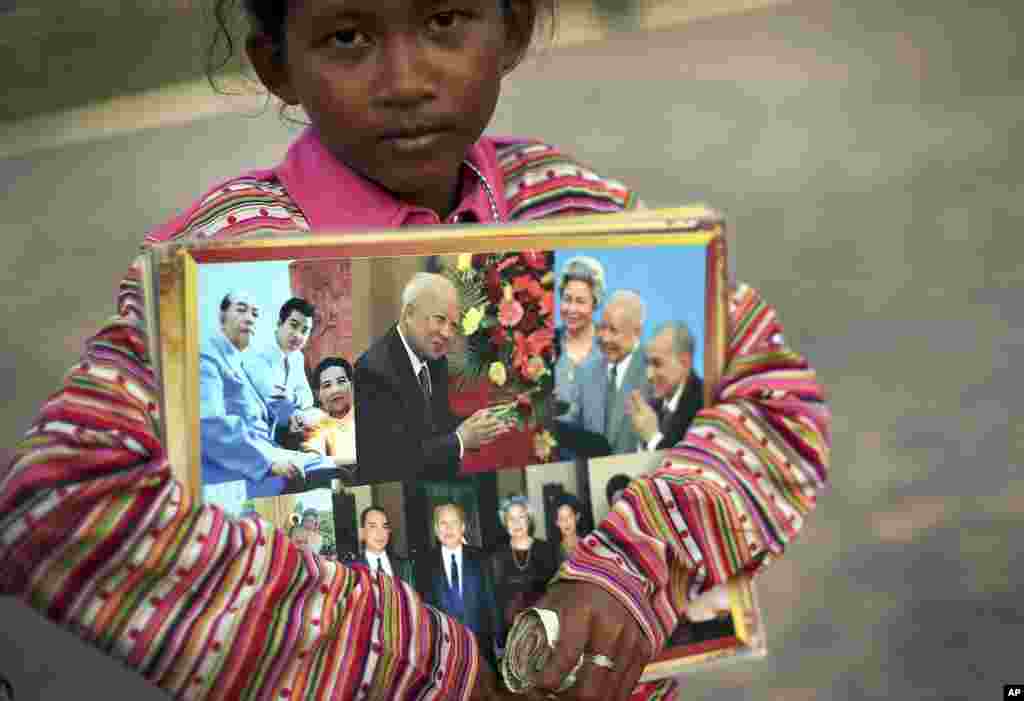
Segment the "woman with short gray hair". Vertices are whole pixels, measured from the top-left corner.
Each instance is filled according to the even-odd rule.
[[[601,355],[596,338],[595,314],[605,298],[605,273],[602,264],[596,259],[586,256],[576,256],[566,262],[559,277],[559,285],[561,325],[557,331],[558,357],[555,368],[555,385],[557,398],[569,404],[569,411],[561,418],[573,422],[579,416],[583,378],[588,377],[590,369],[600,364]]]
[[[502,611],[505,631],[510,627],[518,613],[537,602],[545,592],[548,580],[554,575],[557,568],[557,556],[555,548],[545,540],[533,537],[534,517],[529,501],[524,495],[518,494],[504,498],[499,507],[498,515],[509,536],[509,544],[496,549],[492,556],[497,604]]]

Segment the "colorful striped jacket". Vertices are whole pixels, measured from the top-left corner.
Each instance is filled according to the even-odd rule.
[[[232,520],[216,507],[196,503],[173,477],[157,433],[159,393],[145,333],[145,308],[136,265],[121,285],[116,315],[87,343],[83,357],[45,404],[20,445],[0,487],[0,594],[16,596],[109,654],[115,656],[176,697],[191,699],[466,699],[470,693],[481,662],[471,634],[448,617],[428,607],[400,580],[370,578],[366,570],[316,558],[258,519]],[[826,481],[830,417],[814,373],[801,356],[786,346],[776,314],[753,289],[742,285],[731,295],[727,367],[714,405],[700,412],[685,440],[657,472],[634,483],[612,513],[564,565],[560,577],[589,580],[607,588],[632,611],[659,649],[694,595],[737,574],[758,572],[795,537]],[[636,204],[634,193],[546,145],[534,141],[482,139],[469,156],[478,178],[455,213],[520,220],[630,208]],[[252,173],[219,186],[149,238],[150,242],[185,236],[232,236],[256,229],[298,230],[338,226],[336,205],[324,201],[322,173],[335,168],[308,132],[294,145],[280,168]],[[431,214],[393,201],[377,208],[395,226],[421,222]],[[350,225],[365,226],[366,207],[383,195],[364,181],[350,199],[359,205]],[[665,698],[673,685],[664,683],[654,695]],[[329,198],[343,201],[346,190],[334,188]]]

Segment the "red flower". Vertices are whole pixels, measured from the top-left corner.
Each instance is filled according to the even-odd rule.
[[[530,334],[537,330],[540,324],[540,317],[538,313],[535,309],[529,308],[526,311],[518,327],[524,334]]]
[[[500,272],[516,264],[519,260],[519,256],[513,255],[503,260],[496,266],[496,270]]]
[[[553,313],[554,307],[554,292],[548,289],[540,299],[539,304],[540,313],[544,316],[548,317]]]
[[[500,325],[490,328],[490,339],[492,344],[497,347],[503,346],[508,340],[508,335],[504,327]]]
[[[536,270],[544,270],[548,267],[545,252],[534,250],[522,251],[522,256],[528,266]]]
[[[485,285],[488,297],[491,302],[496,304],[501,300],[503,295],[501,275],[496,268],[492,267],[486,272],[485,281]]]
[[[533,275],[520,275],[513,279],[513,288],[516,292],[525,291],[529,300],[540,300],[545,293],[539,282]]]
[[[534,382],[538,381],[544,373],[546,369],[546,365],[542,358],[532,354],[528,359],[522,372],[525,379]]]
[[[554,330],[549,327],[543,327],[532,333],[526,340],[526,349],[530,355],[542,355],[553,346],[554,336]]]
[[[514,344],[514,348],[512,356],[512,362],[514,367],[523,376],[524,370],[530,354],[528,348],[526,335],[519,331],[515,331],[513,336]]]
[[[523,307],[518,301],[512,300],[510,301],[503,301],[499,306],[499,311],[498,318],[501,324],[507,327],[511,327],[515,326],[522,320],[524,313]]]
[[[527,394],[519,394],[516,399],[516,409],[525,417],[532,415],[533,407],[529,397]]]

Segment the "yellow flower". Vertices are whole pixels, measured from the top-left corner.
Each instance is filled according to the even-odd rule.
[[[472,254],[468,253],[462,253],[458,255],[457,262],[457,270],[462,271],[467,271],[471,269],[472,259]]]
[[[462,328],[465,335],[469,336],[477,331],[485,314],[482,306],[468,308],[464,315],[462,322]]]
[[[514,292],[513,288],[511,284],[505,284],[503,289],[504,291],[504,300],[508,302],[512,301],[514,298]]]
[[[490,364],[488,375],[491,382],[497,386],[503,386],[507,380],[507,371],[503,363],[499,361],[495,361]]]
[[[525,373],[530,380],[536,382],[547,373],[546,363],[539,356],[531,356],[527,362],[526,371]]]
[[[534,438],[534,451],[536,456],[542,460],[547,460],[551,457],[552,449],[557,446],[557,442],[549,431],[545,430],[536,434]]]

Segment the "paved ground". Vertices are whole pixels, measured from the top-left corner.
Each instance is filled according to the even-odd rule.
[[[959,3],[911,2],[798,2],[773,13],[704,21],[684,29],[567,50],[537,60],[509,79],[496,131],[536,134],[570,147],[597,167],[637,186],[654,205],[704,199],[725,210],[734,224],[739,276],[762,289],[781,309],[792,341],[810,357],[830,388],[835,416],[833,486],[800,543],[760,581],[772,654],[764,661],[709,670],[687,680],[689,699],[996,699],[1003,683],[1024,681],[1019,642],[1024,613],[1018,592],[1024,568],[1018,544],[1024,506],[1018,421],[1023,376],[1009,367],[1024,342],[1021,284],[1021,162],[1024,62],[1013,31],[1024,19],[1020,3],[952,10]],[[236,117],[0,162],[0,181],[10,194],[5,206],[6,274],[0,279],[5,329],[0,377],[11,399],[0,411],[3,442],[8,445],[72,359],[83,335],[108,313],[114,280],[127,263],[142,231],[184,203],[212,179],[276,159],[289,136],[272,115],[240,123],[251,134],[243,149]],[[33,681],[55,673],[50,692],[71,691],[78,675],[34,658],[24,661]],[[19,631],[0,632],[0,666],[18,665]],[[207,166],[187,167],[205,155]]]

